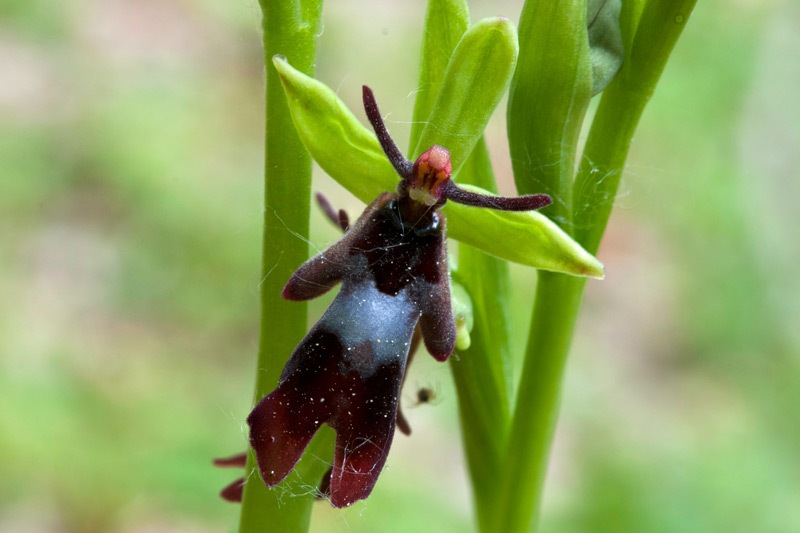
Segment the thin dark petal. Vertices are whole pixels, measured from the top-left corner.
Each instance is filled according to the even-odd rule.
[[[315,195],[316,201],[326,217],[335,225],[339,227],[342,231],[346,232],[349,227],[349,218],[345,210],[341,209],[337,212],[325,196],[318,191]]]
[[[245,452],[225,458],[218,458],[213,460],[214,466],[221,467],[239,467],[244,468],[246,465],[247,453]]]
[[[232,503],[242,503],[242,498],[245,479],[241,478],[236,480],[224,488],[220,493],[221,498]]]
[[[349,218],[347,213],[344,209],[340,209],[338,213],[339,219],[339,225],[344,232],[348,230],[350,226]]]
[[[390,162],[401,177],[406,178],[411,174],[413,163],[407,159],[403,155],[392,139],[387,130],[371,89],[366,84],[363,88],[363,100],[366,114],[375,132],[379,142]]]
[[[551,204],[552,200],[550,196],[543,194],[526,195],[515,197],[510,197],[494,196],[479,194],[462,189],[458,187],[452,182],[448,182],[446,186],[445,195],[447,199],[462,204],[477,207],[488,208],[506,211],[526,211],[535,210]]]
[[[339,226],[339,218],[335,210],[330,203],[326,197],[322,193],[318,192],[314,195],[318,205],[327,218],[335,225]]]
[[[363,380],[354,376],[348,389],[353,391],[350,402],[340,410],[337,417],[331,424],[337,433],[333,470],[331,481],[331,504],[335,507],[346,507],[358,500],[366,498],[372,490],[385,463],[394,434],[401,368],[397,363],[381,367],[375,374]]]
[[[412,432],[411,428],[400,407],[398,406],[396,417],[396,426],[405,436],[410,436]]]

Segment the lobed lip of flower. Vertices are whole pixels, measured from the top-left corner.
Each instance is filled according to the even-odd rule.
[[[403,432],[409,429],[397,407],[410,349],[414,349],[416,324],[429,351],[438,360],[445,360],[454,348],[456,335],[450,300],[444,234],[412,231],[396,222],[396,195],[388,193],[381,195],[335,244],[297,269],[281,293],[289,300],[306,300],[321,295],[341,279],[342,287],[326,312],[295,349],[282,374],[278,387],[259,402],[248,418],[250,438],[264,483],[272,487],[288,476],[321,424],[329,424],[337,433],[329,486],[329,502],[335,507],[346,507],[370,494],[385,463],[397,424]],[[445,223],[437,212],[435,227]],[[337,220],[332,209],[329,218]]]
[[[313,343],[320,351],[306,354],[314,362],[295,369],[279,387],[260,402],[247,419],[251,431],[250,438],[264,483],[272,487],[286,478],[297,462],[313,436],[323,423],[329,424],[336,432],[336,444],[329,485],[329,498],[333,507],[345,507],[369,496],[385,463],[394,433],[399,392],[405,360],[380,367],[373,375],[365,377],[356,371],[341,373],[339,367],[348,363],[340,354],[347,351],[331,333],[320,332],[313,337]]]
[[[261,477],[268,486],[275,486],[288,476],[318,429],[326,423],[336,431],[333,469],[322,487],[334,507],[346,507],[370,494],[386,461],[396,427],[406,433],[410,430],[399,408],[399,396],[409,357],[421,337],[433,357],[444,361],[454,349],[456,332],[451,310],[444,233],[417,232],[397,223],[396,194],[385,193],[372,203],[339,241],[298,268],[281,293],[289,300],[314,299],[341,280],[341,289],[324,315],[297,346],[282,373],[278,387],[260,401],[248,417],[251,446],[255,451]],[[323,210],[331,221],[346,226],[346,219],[322,202]],[[440,214],[436,213],[433,228],[444,224]]]
[[[283,290],[284,297],[291,300],[303,300],[317,297],[342,279],[342,287],[327,311],[296,348],[283,371],[278,387],[259,402],[248,418],[250,438],[264,483],[272,487],[287,477],[321,424],[329,424],[337,433],[329,488],[330,503],[335,507],[346,507],[370,494],[385,463],[397,423],[402,431],[409,429],[398,409],[398,400],[410,350],[414,348],[417,323],[428,350],[436,359],[445,360],[454,349],[456,332],[452,318],[444,236],[440,233],[422,234],[397,227],[392,212],[396,195],[386,193],[379,197],[354,224],[342,239],[298,269]]]

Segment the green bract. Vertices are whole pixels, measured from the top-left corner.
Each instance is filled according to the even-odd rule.
[[[585,113],[591,98],[592,78],[587,32],[585,0],[565,0],[558,2],[542,1],[525,3],[520,20],[519,36],[521,60],[518,64],[510,90],[507,111],[507,126],[512,165],[517,189],[521,193],[548,193],[554,198],[554,203],[542,211],[568,231],[572,230],[572,186],[576,151]]]
[[[295,126],[302,141],[313,157],[328,174],[364,202],[370,202],[382,192],[395,190],[399,179],[371,131],[364,127],[329,87],[291,67],[283,57],[276,56],[273,61],[281,79]],[[451,202],[443,209],[448,219],[448,236],[475,246],[497,257],[535,267],[580,276],[603,277],[603,266],[547,218],[534,212],[524,213],[503,212],[458,205]],[[465,34],[450,63],[432,114],[450,120],[460,117],[464,119],[461,123],[448,122],[452,130],[434,128],[432,120],[422,133],[423,140],[433,136],[437,143],[450,149],[454,171],[463,163],[480,137],[492,110],[480,107],[498,102],[510,76],[510,68],[507,76],[471,75],[456,64],[456,57],[462,58],[466,65],[484,65],[486,57],[515,57],[516,42],[508,43],[510,24],[501,18],[477,24]],[[473,108],[468,105],[471,91],[453,77],[480,80],[481,86],[491,79],[495,85],[482,87],[481,105]],[[446,101],[440,96],[446,93],[452,95],[452,101]],[[496,53],[506,42],[506,53]],[[466,60],[471,54],[484,60]],[[469,53],[471,45],[478,48]]]
[[[513,74],[518,52],[516,32],[513,26],[507,19],[493,18],[480,21],[466,31],[453,52],[442,80],[440,89],[419,139],[411,151],[411,161],[434,144],[445,146],[450,152],[453,176],[457,174],[480,138],[493,112],[506,90]]]

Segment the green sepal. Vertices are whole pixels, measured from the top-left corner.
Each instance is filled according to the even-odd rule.
[[[623,39],[620,24],[620,12],[622,4],[622,0],[589,0],[587,7],[587,25],[589,44],[590,48],[589,53],[592,71],[592,96],[599,94],[611,81],[619,70],[623,60],[624,52]]]
[[[507,260],[544,270],[600,279],[604,277],[604,266],[593,256],[586,251],[554,222],[547,217],[535,211],[521,212],[510,212],[470,207],[452,202],[448,202],[443,209],[448,221],[448,236],[476,247],[491,255]],[[491,194],[481,188],[465,184],[459,186],[464,189],[483,194]]]
[[[293,120],[301,140],[322,169],[362,201],[369,203],[383,192],[395,190],[399,179],[371,131],[365,128],[328,86],[292,68],[284,58],[277,56],[272,60],[281,78]],[[470,244],[500,258],[539,268],[580,276],[602,278],[603,270],[601,264],[547,218],[535,212],[517,213],[470,207],[450,202],[443,209],[448,218],[448,236]],[[473,190],[484,191],[473,187],[464,186]],[[450,138],[442,138],[444,144]]]
[[[395,190],[399,179],[395,171],[378,143],[374,133],[363,125],[330,88],[321,82],[300,72],[291,66],[283,56],[274,56],[273,63],[280,77],[294,124],[301,140],[314,159],[322,169],[363,202],[369,203],[382,192]]]

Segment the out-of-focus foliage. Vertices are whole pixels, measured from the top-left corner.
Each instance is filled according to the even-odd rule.
[[[215,496],[235,475],[210,467],[210,458],[242,450],[255,359],[261,222],[262,70],[258,7],[244,3],[95,0],[84,2],[5,2],[0,9],[0,477],[0,531],[219,531],[233,528],[239,510]],[[637,132],[618,204],[599,256],[606,265],[606,281],[591,283],[570,368],[542,529],[547,532],[783,531],[799,523],[800,359],[797,218],[800,107],[793,90],[800,82],[799,8],[789,1],[758,2],[710,0],[699,3]],[[318,506],[313,531],[464,531],[471,519],[452,390],[446,367],[418,357],[402,400],[411,408],[416,388],[441,384],[440,403],[406,410],[415,434],[397,437],[388,467],[370,500],[342,513]],[[412,104],[397,106],[414,88],[424,4],[340,2],[326,4],[317,73],[353,109],[358,109],[362,83],[374,87],[395,139],[407,138]],[[502,192],[514,190],[499,117],[487,138]],[[519,2],[472,2],[472,17],[519,16]],[[322,175],[317,186],[355,216],[361,205]],[[314,212],[312,242],[318,248],[336,237],[336,231]],[[523,284],[512,291],[522,310],[530,303],[529,272],[514,268]],[[528,319],[511,310],[521,327]]]

